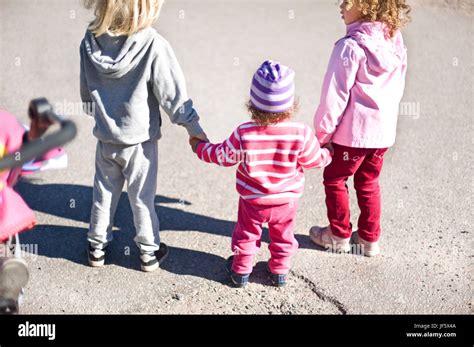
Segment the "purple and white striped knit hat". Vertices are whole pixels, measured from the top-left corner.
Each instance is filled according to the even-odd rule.
[[[295,98],[295,84],[294,82],[295,72],[288,67],[272,61],[266,60],[254,75],[251,88],[250,97],[251,104],[260,111],[272,113],[277,113],[286,111],[293,106]]]

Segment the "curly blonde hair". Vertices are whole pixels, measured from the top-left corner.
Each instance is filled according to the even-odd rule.
[[[262,126],[266,126],[276,124],[292,117],[294,113],[298,112],[299,108],[299,103],[297,98],[291,108],[286,111],[277,113],[265,112],[258,109],[253,105],[251,101],[249,101],[245,104],[247,109],[250,114],[251,118],[257,125]]]
[[[346,9],[350,9],[354,5],[363,15],[362,20],[371,22],[378,21],[385,23],[388,27],[390,37],[393,37],[397,31],[406,25],[411,19],[409,15],[412,8],[408,5],[406,0],[345,0]]]
[[[115,36],[124,35],[130,35],[150,26],[157,20],[164,0],[83,0],[84,6],[88,9],[94,8],[95,20],[90,24],[89,29],[97,36],[107,33]]]

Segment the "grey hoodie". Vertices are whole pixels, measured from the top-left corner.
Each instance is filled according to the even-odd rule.
[[[93,104],[86,111],[95,117],[96,124],[93,133],[100,141],[116,144],[132,145],[150,140],[158,140],[161,136],[160,128],[161,124],[160,106],[168,114],[172,123],[182,125],[186,128],[190,136],[197,135],[203,132],[199,124],[199,117],[193,106],[192,100],[188,98],[185,81],[181,68],[169,43],[151,27],[129,36],[111,36],[106,33],[96,38],[92,32],[87,31],[80,47],[81,64],[80,77],[80,88],[82,102]]]

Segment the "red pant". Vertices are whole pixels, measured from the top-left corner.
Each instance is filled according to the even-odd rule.
[[[262,223],[268,223],[270,240],[269,248],[271,255],[269,262],[269,268],[272,273],[277,274],[285,274],[289,272],[291,258],[298,248],[298,243],[294,236],[294,226],[297,209],[297,202],[294,201],[287,204],[275,206],[258,205],[252,204],[240,198],[239,203],[238,220],[232,236],[232,249],[234,256],[232,270],[239,274],[248,274],[252,272],[254,255],[258,252],[261,244],[262,232]]]
[[[380,234],[380,222],[381,208],[380,189],[378,180],[383,164],[383,157],[387,149],[375,149],[355,148],[334,144],[334,154],[331,164],[325,168],[323,177],[326,195],[326,202],[328,217],[333,235],[343,238],[349,238],[351,234],[350,214],[348,188],[346,183],[349,177],[354,175],[354,186],[357,194],[358,204],[361,212],[358,221],[358,234],[364,240],[370,242],[378,241]]]

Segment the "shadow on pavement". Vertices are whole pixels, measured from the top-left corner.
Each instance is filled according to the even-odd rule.
[[[224,284],[228,281],[225,269],[225,259],[219,256],[199,251],[170,246],[170,256],[161,264],[161,269],[180,275],[189,275],[203,278]]]
[[[326,251],[325,248],[319,246],[313,243],[310,238],[309,235],[295,234],[295,237],[299,244],[299,248],[302,249],[310,249],[322,251]]]
[[[89,222],[92,199],[92,187],[67,184],[37,184],[32,181],[23,180],[17,184],[16,189],[22,196],[29,206],[34,210],[72,220],[87,223]],[[87,265],[87,242],[86,238],[87,228],[55,225],[38,225],[33,230],[21,233],[21,244],[38,245],[38,251],[39,255],[55,258],[62,258],[83,265]],[[171,230],[186,231],[192,230],[230,237],[235,223],[184,211],[180,209],[163,206],[163,204],[177,203],[190,206],[189,202],[157,195],[155,200],[160,221],[161,231]],[[119,229],[114,231],[114,239],[109,246],[106,260],[106,264],[113,264],[140,271],[138,250],[133,241],[135,234],[132,214],[127,194],[122,193],[116,213],[114,225]],[[196,276],[220,282],[225,282],[224,259],[215,255],[198,251],[170,246],[170,256],[163,264],[162,269],[178,274]]]
[[[92,200],[92,187],[79,185],[65,184],[36,184],[32,181],[23,180],[17,184],[16,189],[33,210],[84,223],[89,223]],[[167,204],[180,204],[184,208],[192,203],[176,199],[157,195],[155,201],[160,222],[161,231],[171,230],[176,231],[198,231],[223,236],[231,236],[235,223],[193,213],[177,208],[165,206]],[[126,233],[133,239],[134,233],[133,217],[127,193],[123,192],[120,199],[115,217],[114,226]]]
[[[259,261],[254,267],[250,276],[249,282],[252,283],[257,283],[263,285],[269,286],[271,285],[271,281],[270,276],[267,270],[267,261]]]
[[[34,229],[21,234],[21,243],[25,248],[25,252],[34,251],[33,245],[37,247],[38,255],[54,258],[65,259],[81,265],[87,265],[87,244],[86,237],[87,229],[74,227],[51,225],[38,225]],[[170,255],[160,268],[166,271],[180,275],[189,275],[203,278],[221,283],[226,283],[224,258],[208,253],[170,246]],[[105,266],[113,264],[133,270],[140,271],[139,257],[138,250],[131,239],[122,233],[115,233],[114,241],[108,246]],[[29,262],[28,257],[25,258]]]

